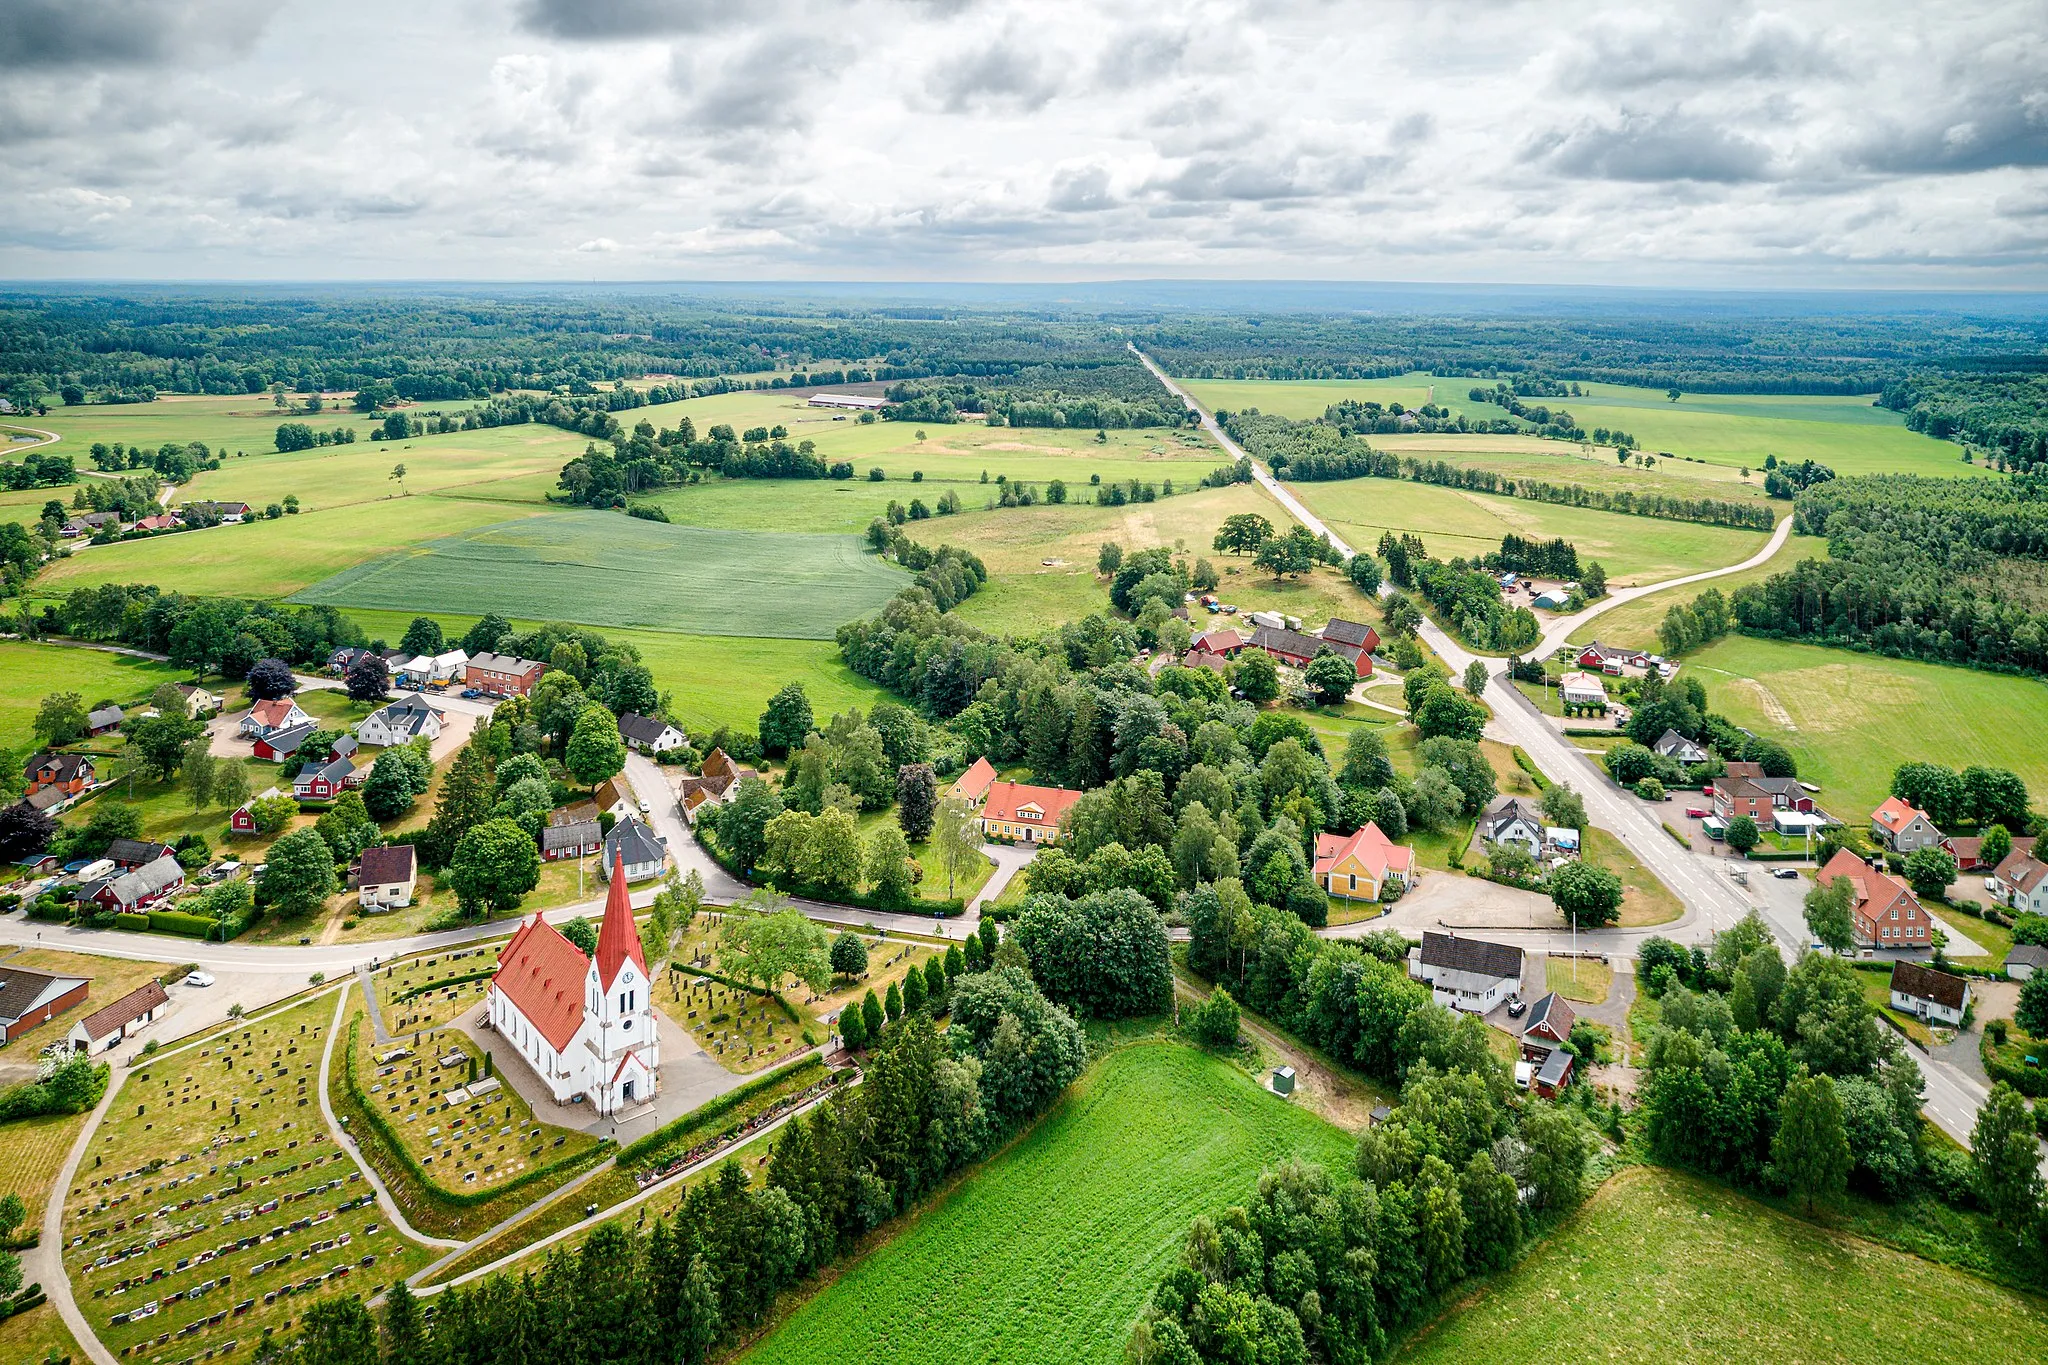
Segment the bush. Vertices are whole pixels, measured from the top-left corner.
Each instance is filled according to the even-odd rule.
[[[1945,1146],[1930,1146],[1922,1153],[1922,1176],[1927,1187],[1937,1198],[1954,1207],[1966,1209],[1976,1207],[1974,1165],[1967,1154]]]
[[[152,911],[146,917],[149,931],[206,939],[213,932],[216,922],[212,918],[182,911],[171,910],[167,911]]]
[[[1223,1048],[1234,1046],[1238,1041],[1240,1029],[1240,1008],[1227,990],[1218,987],[1207,1000],[1189,1013],[1186,1026],[1190,1034],[1201,1043],[1210,1047]]]
[[[1634,792],[1642,801],[1659,802],[1665,799],[1666,790],[1662,782],[1653,777],[1644,777],[1634,784]]]

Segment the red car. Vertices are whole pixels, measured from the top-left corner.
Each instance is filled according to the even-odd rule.
[[[1708,815],[1708,811],[1702,808],[1688,808],[1685,813],[1689,818],[1702,819]]]

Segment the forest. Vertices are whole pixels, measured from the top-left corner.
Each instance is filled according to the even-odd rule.
[[[2015,471],[2033,470],[2048,463],[2048,373],[2038,357],[1998,357],[1974,366],[1917,374],[1886,383],[1878,399],[1882,406],[1903,413],[1908,427],[1931,436],[1990,448],[1995,466]]]

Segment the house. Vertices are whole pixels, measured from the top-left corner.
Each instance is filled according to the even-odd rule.
[[[986,801],[978,817],[979,826],[984,835],[1033,843],[1051,843],[1057,840],[1059,822],[1082,794],[1076,791],[1001,781],[990,784]]]
[[[1985,863],[1981,855],[1982,839],[1978,836],[1951,836],[1946,842],[1946,847],[1957,860],[1959,873],[1995,872],[1995,865]],[[2034,836],[2015,836],[2011,837],[2010,852],[2032,854],[2037,843]]]
[[[90,711],[87,717],[87,730],[89,735],[100,736],[117,730],[125,718],[124,709],[117,704]]]
[[[1907,960],[1893,962],[1889,989],[1891,1008],[1925,1020],[1959,1028],[1969,1006],[1970,988],[1966,979]]]
[[[338,676],[345,675],[348,669],[360,658],[374,655],[375,651],[362,647],[342,647],[333,651],[328,658],[326,665],[328,671]]]
[[[1530,1007],[1522,1034],[1522,1054],[1525,1060],[1537,1060],[1568,1040],[1576,1019],[1575,1011],[1557,992],[1549,992]]]
[[[423,736],[430,741],[438,739],[443,730],[444,712],[419,695],[412,694],[390,703],[365,717],[355,728],[355,735],[360,744],[387,747],[406,743]]]
[[[1656,753],[1688,765],[1702,763],[1708,760],[1708,753],[1704,748],[1670,727],[1651,747]]]
[[[318,727],[310,721],[258,736],[253,746],[254,756],[262,760],[282,763],[295,758],[306,740],[314,734]]]
[[[1611,675],[1619,675],[1624,663],[1637,655],[1638,651],[1624,649],[1604,644],[1596,640],[1583,647],[1576,658],[1582,668],[1597,669]]]
[[[652,1100],[659,1089],[660,1048],[652,985],[627,893],[628,872],[621,866],[612,877],[595,956],[587,956],[538,914],[523,924],[501,953],[486,999],[490,1027],[518,1054],[560,1106],[582,1097],[600,1117]]]
[[[634,882],[661,875],[668,854],[661,840],[651,828],[632,815],[617,822],[603,841],[604,858],[601,869],[607,877],[613,877],[615,867],[623,866],[625,881]]]
[[[365,909],[374,912],[404,907],[410,903],[415,892],[417,869],[415,851],[411,844],[368,848],[362,854],[358,871],[359,903]]]
[[[1289,629],[1261,625],[1255,630],[1249,645],[1266,650],[1278,661],[1297,668],[1304,668],[1320,653],[1326,651],[1338,654],[1352,664],[1357,677],[1369,677],[1373,669],[1369,654],[1359,647],[1308,635]]]
[[[228,524],[242,523],[252,515],[252,509],[247,502],[198,501],[185,503],[180,510],[185,519]]]
[[[1570,1084],[1574,1069],[1574,1057],[1560,1047],[1549,1051],[1535,1073],[1533,1079],[1533,1087],[1540,1097],[1548,1099],[1554,1098]]]
[[[239,734],[255,738],[299,726],[312,726],[313,718],[290,697],[256,702],[240,722]]]
[[[978,757],[948,791],[951,796],[964,800],[972,806],[979,807],[997,776],[997,771],[986,757]]]
[[[600,812],[607,812],[622,819],[635,814],[639,809],[639,803],[630,786],[621,775],[616,775],[599,784],[594,793],[594,800]]]
[[[213,693],[197,685],[180,683],[175,686],[185,701],[188,717],[194,719],[221,712],[226,700],[222,695]]]
[[[1854,937],[1860,945],[1893,949],[1930,949],[1931,921],[1907,884],[1868,864],[1846,849],[1840,849],[1820,871],[1816,880],[1821,885],[1830,885],[1838,877],[1848,877],[1854,884],[1852,911]]]
[[[2048,971],[2048,948],[2040,945],[2015,945],[2009,953],[2003,964],[2007,975],[2014,981],[2025,982],[2038,971]]]
[[[618,727],[622,738],[628,746],[641,753],[659,754],[687,745],[687,736],[676,726],[660,719],[627,712],[619,716]]]
[[[1776,810],[1813,813],[1814,799],[1793,777],[1774,778],[1766,776],[1759,763],[1735,761],[1727,764],[1725,773],[1713,781],[1714,813],[1724,823],[1745,814],[1761,826],[1771,826]]]
[[[33,756],[24,764],[25,794],[31,797],[48,790],[65,796],[77,795],[93,785],[95,778],[95,767],[90,757],[85,755],[42,751]]]
[[[1994,874],[1998,899],[2016,911],[2048,914],[2048,865],[2025,853],[2016,850],[2000,863]]]
[[[179,518],[170,514],[158,514],[142,518],[135,523],[133,529],[145,532],[156,532],[177,529],[183,524]]]
[[[554,861],[584,857],[597,853],[604,843],[600,823],[593,819],[558,824],[552,823],[541,831],[541,853],[544,861]]]
[[[1892,796],[1874,811],[1871,818],[1871,837],[1893,853],[1905,854],[1924,847],[1933,847],[1941,844],[1943,836],[1925,813],[1898,797]]]
[[[1478,826],[1482,842],[1517,845],[1534,857],[1541,857],[1546,844],[1546,825],[1539,809],[1512,797],[1497,799],[1481,816]]]
[[[8,1043],[86,999],[90,983],[89,979],[35,971],[0,962],[0,1040]]]
[[[523,696],[529,694],[548,666],[543,662],[489,652],[481,652],[464,663],[462,675],[466,686],[496,697]]]
[[[142,866],[155,861],[160,857],[174,852],[171,846],[159,842],[138,840],[130,838],[116,838],[109,845],[104,856],[118,868],[125,870]]]
[[[468,655],[463,649],[458,648],[435,656],[421,655],[405,662],[396,671],[401,682],[411,687],[444,686],[462,676],[468,662]]]
[[[73,1028],[67,1040],[74,1051],[89,1054],[109,1050],[153,1021],[169,1009],[170,1000],[163,986],[155,981],[149,981],[137,989],[81,1019]]]
[[[737,793],[741,779],[755,775],[754,770],[737,765],[722,749],[715,749],[703,760],[698,776],[683,779],[678,785],[678,800],[686,818],[694,825],[699,811],[709,804],[723,804],[730,801]]]
[[[1212,654],[1224,659],[1233,659],[1245,647],[1246,641],[1236,630],[1228,628],[1217,628],[1196,636],[1190,643],[1189,650]]]
[[[1789,838],[1802,839],[1819,836],[1834,822],[1825,813],[1817,811],[1803,811],[1792,809],[1778,809],[1772,813],[1771,825],[1779,834]]]
[[[1421,944],[1409,952],[1409,975],[1432,986],[1436,1004],[1484,1015],[1519,990],[1523,968],[1523,952],[1517,947],[1425,930]]]
[[[342,757],[320,762],[307,762],[293,780],[293,796],[301,802],[332,801],[346,789],[361,786],[363,777],[350,758]]]
[[[252,836],[258,833],[252,807],[258,802],[282,795],[279,788],[274,786],[267,789],[231,812],[229,823],[231,831],[237,835]]]
[[[148,864],[101,880],[90,886],[81,888],[80,899],[93,901],[108,910],[131,913],[145,910],[182,888],[185,883],[184,871],[173,856],[166,854]]]
[[[1314,869],[1316,880],[1331,895],[1354,900],[1379,900],[1390,886],[1404,890],[1414,881],[1414,849],[1391,842],[1375,823],[1369,822],[1349,836],[1324,832],[1317,835]]]
[[[1559,684],[1559,696],[1561,704],[1566,707],[1585,707],[1604,709],[1609,702],[1604,686],[1599,676],[1583,671],[1573,671],[1563,675]]]
[[[831,393],[818,393],[810,396],[807,401],[809,407],[855,410],[871,410],[878,411],[885,406],[885,399],[866,395]]]
[[[1324,641],[1359,649],[1369,654],[1377,651],[1382,642],[1375,629],[1370,626],[1340,618],[1333,618],[1322,628],[1321,637]]]

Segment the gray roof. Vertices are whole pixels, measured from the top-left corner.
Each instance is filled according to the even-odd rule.
[[[31,757],[24,766],[24,776],[33,779],[41,769],[47,766],[52,772],[54,782],[66,782],[83,772],[91,770],[93,765],[89,756],[81,754],[42,751]]]
[[[1481,821],[1481,828],[1486,837],[1491,838],[1495,832],[1507,825],[1519,821],[1533,825],[1539,832],[1545,828],[1546,823],[1539,810],[1533,807],[1525,806],[1515,798],[1507,798],[1499,801],[1485,813]]]
[[[1252,646],[1275,652],[1312,659],[1325,647],[1343,655],[1349,647],[1349,656],[1355,660],[1357,649],[1294,631],[1263,626],[1258,626],[1250,642]]]
[[[604,843],[604,860],[610,866],[621,853],[628,866],[662,861],[665,849],[652,830],[635,818],[628,817],[616,823]]]
[[[1467,972],[1484,977],[1505,979],[1521,976],[1523,960],[1522,950],[1514,946],[1426,931],[1421,939],[1420,960],[1424,966]]]
[[[1340,643],[1363,649],[1369,639],[1377,635],[1371,626],[1339,618],[1333,618],[1323,627],[1322,638],[1327,642]]]
[[[38,1006],[68,991],[86,978],[68,977],[16,967],[0,966],[0,1023],[13,1024]]]
[[[288,755],[296,752],[305,739],[319,727],[309,722],[282,729],[260,737],[263,743],[274,752]]]
[[[89,712],[87,719],[88,727],[92,729],[98,729],[120,724],[124,718],[123,708],[118,705],[111,705]]]
[[[628,740],[636,740],[643,743],[654,743],[666,731],[672,728],[669,723],[658,718],[627,712],[618,717],[618,727],[622,737]]]
[[[434,707],[417,693],[408,695],[381,708],[365,721],[373,718],[390,730],[416,736],[421,733],[429,716],[439,719],[442,714],[439,708]]]
[[[594,820],[558,825],[552,825],[542,830],[542,848],[544,852],[556,852],[564,849],[588,847],[600,841],[600,824]]]
[[[2036,969],[2048,968],[2048,946],[2022,944],[2014,946],[2005,958],[2005,965],[2009,968],[2015,964],[2031,966]]]
[[[1562,1084],[1572,1062],[1571,1055],[1560,1047],[1550,1050],[1536,1073],[1536,1080],[1541,1084],[1552,1088]]]
[[[295,780],[301,780],[315,776],[322,776],[337,780],[345,777],[354,771],[354,763],[343,755],[325,763],[317,763],[309,762],[303,765]]]
[[[1668,728],[1652,747],[1657,753],[1669,756],[1682,752],[1706,752],[1698,743],[1685,737],[1673,728]]]
[[[1569,1035],[1571,1025],[1575,1020],[1575,1012],[1554,992],[1549,992],[1531,1006],[1524,1029],[1525,1033],[1548,1021],[1553,1029]]]
[[[184,875],[183,870],[172,855],[165,854],[151,862],[114,878],[110,886],[120,904],[127,905],[155,897],[182,882]]]
[[[469,658],[468,663],[472,666],[490,672],[514,675],[520,675],[543,665],[538,661],[490,652],[481,652]]]
[[[173,851],[170,846],[158,842],[124,838],[115,838],[108,847],[104,856],[118,863],[140,866]]]

